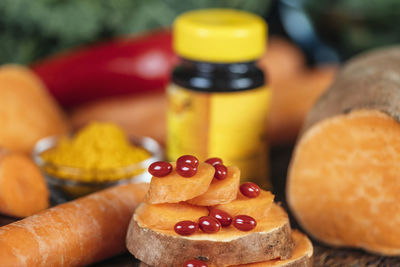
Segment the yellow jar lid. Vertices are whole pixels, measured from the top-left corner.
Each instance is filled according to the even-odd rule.
[[[255,60],[261,56],[265,51],[267,26],[265,22],[261,17],[247,12],[229,9],[206,9],[192,11],[182,14],[175,20],[173,28],[173,46],[176,53],[183,58],[199,61],[222,63],[241,62]]]

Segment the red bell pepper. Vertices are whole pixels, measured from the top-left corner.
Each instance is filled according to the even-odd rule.
[[[61,105],[68,107],[96,99],[111,96],[136,93],[151,92],[163,90],[169,81],[170,74],[177,58],[173,52],[171,31],[167,30],[160,30],[142,35],[109,41],[59,54],[36,63],[32,67]]]

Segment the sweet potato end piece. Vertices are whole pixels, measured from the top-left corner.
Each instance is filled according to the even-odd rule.
[[[335,116],[321,121],[310,128],[298,142],[289,170],[287,189],[287,199],[290,207],[297,220],[309,234],[327,244],[338,246],[349,246],[362,248],[375,253],[387,255],[400,255],[400,204],[400,185],[399,181],[400,165],[400,124],[394,119],[383,112],[371,110],[355,110],[347,114]]]

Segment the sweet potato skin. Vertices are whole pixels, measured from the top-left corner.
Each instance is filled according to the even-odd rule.
[[[301,132],[303,133],[313,125],[324,119],[338,115],[348,113],[353,110],[365,109],[383,111],[400,122],[400,95],[397,90],[400,86],[400,46],[395,46],[390,48],[382,48],[361,54],[348,62],[339,72],[330,88],[325,91],[317,101],[307,116]]]
[[[141,227],[133,215],[129,227],[126,241],[128,250],[137,258],[152,266],[165,267],[181,266],[187,260],[195,258],[202,258],[212,265],[221,266],[250,263],[256,261],[264,261],[280,257],[286,259],[290,257],[293,246],[290,227],[288,219],[277,227],[268,232],[252,232],[228,242],[224,241],[188,238],[175,235],[145,227]],[[279,216],[285,216],[283,210],[279,207],[275,207],[279,209]]]
[[[125,251],[124,241],[129,220],[135,208],[143,200],[148,184],[130,184],[111,188],[65,204],[49,209],[20,221],[15,222],[0,228],[0,257],[2,266],[24,267],[31,266],[51,267],[56,266],[84,266]]]
[[[276,259],[268,261],[246,264],[228,266],[231,267],[309,267],[313,266],[313,247],[311,241],[303,234],[296,230],[295,229],[292,233],[293,240],[295,244],[295,247],[292,254],[291,258],[284,260]],[[141,261],[139,267],[150,267],[150,266],[142,262]]]

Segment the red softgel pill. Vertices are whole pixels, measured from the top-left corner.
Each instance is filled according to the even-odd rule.
[[[221,227],[221,226],[220,222],[216,219],[210,216],[204,216],[199,218],[198,223],[199,227],[203,232],[208,233],[215,233],[219,231]]]
[[[239,230],[242,231],[250,231],[256,227],[257,223],[255,219],[250,216],[244,215],[237,215],[233,220],[233,226]]]
[[[148,169],[149,173],[153,176],[158,177],[164,177],[171,173],[173,168],[171,164],[168,162],[163,161],[159,161],[151,164]]]
[[[194,156],[190,155],[185,155],[180,157],[176,160],[177,166],[178,166],[184,163],[191,165],[192,167],[196,167],[197,168],[199,164],[199,160]]]
[[[226,178],[228,173],[227,167],[225,165],[221,164],[216,164],[215,166],[214,164],[215,171],[214,178],[219,179],[217,180],[222,180]]]
[[[191,165],[186,163],[182,163],[182,164],[176,166],[176,172],[181,176],[187,178],[194,176],[197,172],[197,168],[192,166]]]
[[[186,221],[181,221],[175,224],[174,229],[175,232],[180,235],[186,236],[191,235],[197,231],[198,229],[198,224],[195,222],[188,220],[184,220]]]
[[[219,164],[223,164],[223,163],[222,159],[217,157],[212,157],[214,158],[210,158],[205,161],[207,163],[212,165],[213,166]]]
[[[240,192],[245,196],[249,198],[255,198],[259,196],[261,191],[260,187],[256,184],[251,182],[247,182],[242,184],[241,183],[239,190],[240,188]]]
[[[232,216],[228,213],[222,210],[213,208],[209,213],[209,217],[210,216],[218,220],[220,223],[222,227],[226,227],[230,225],[232,225],[231,224],[233,220]]]

